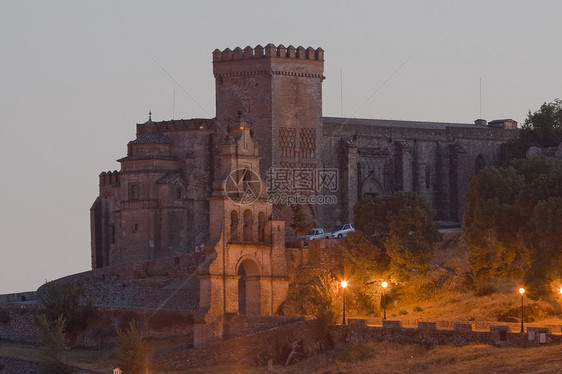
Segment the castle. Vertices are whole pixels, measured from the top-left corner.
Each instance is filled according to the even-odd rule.
[[[127,145],[127,157],[120,158],[121,170],[100,173],[100,194],[91,208],[92,264],[93,269],[111,265],[174,256],[199,250],[209,242],[217,225],[245,224],[250,219],[263,229],[267,216],[232,216],[230,222],[214,222],[211,216],[213,192],[223,187],[216,185],[223,161],[222,146],[232,140],[231,131],[248,128],[251,136],[259,145],[260,168],[256,172],[267,186],[271,204],[275,202],[280,218],[290,221],[290,210],[282,207],[296,202],[304,205],[315,226],[333,229],[353,220],[352,207],[362,196],[392,193],[396,191],[415,191],[427,197],[435,209],[439,220],[460,222],[465,208],[463,197],[470,179],[484,166],[505,164],[506,158],[501,145],[516,135],[517,123],[512,120],[487,121],[480,119],[473,124],[443,123],[322,117],[322,93],[324,50],[308,48],[268,44],[264,46],[217,50],[212,53],[216,90],[216,118],[148,122],[137,125],[137,137]],[[252,239],[260,239],[263,235],[260,230]]]
[[[269,44],[265,47],[213,51],[213,69],[216,85],[216,117],[211,119],[149,121],[137,125],[137,138],[127,144],[127,157],[119,159],[121,170],[100,173],[100,193],[91,209],[92,261],[92,277],[108,275],[117,279],[142,279],[148,272],[141,269],[139,275],[107,274],[103,271],[142,263],[155,274],[167,274],[185,280],[172,289],[169,298],[154,297],[141,303],[138,297],[124,304],[153,308],[172,303],[194,312],[194,345],[199,346],[224,338],[225,316],[235,314],[274,315],[289,293],[290,268],[300,264],[286,247],[286,222],[292,219],[291,205],[301,204],[316,226],[332,229],[353,220],[353,205],[362,197],[404,191],[415,191],[427,197],[437,212],[437,219],[459,222],[465,209],[463,197],[470,179],[484,166],[505,164],[503,144],[517,134],[517,124],[514,120],[477,121],[473,124],[435,123],[322,117],[322,91],[324,50]],[[135,281],[122,296],[144,285]]]

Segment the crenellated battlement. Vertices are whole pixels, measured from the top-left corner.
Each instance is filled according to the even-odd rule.
[[[100,187],[105,186],[111,186],[118,182],[119,182],[119,171],[115,170],[114,171],[102,172],[99,176],[99,183]]]
[[[254,48],[248,46],[243,49],[237,47],[233,50],[227,48],[222,51],[216,48],[213,52],[213,63],[266,58],[282,58],[302,60],[307,60],[324,61],[324,50],[320,48],[315,49],[311,47],[305,48],[301,46],[296,48],[290,44],[287,48],[281,44],[278,47],[271,43],[263,47],[259,44]]]

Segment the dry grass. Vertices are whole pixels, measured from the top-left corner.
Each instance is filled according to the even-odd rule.
[[[428,347],[417,345],[403,345],[392,343],[372,343],[358,344],[339,351],[329,351],[306,359],[292,366],[274,366],[274,372],[279,374],[300,373],[332,374],[341,373],[385,373],[389,374],[416,373],[449,373],[462,374],[477,373],[481,374],[492,373],[562,373],[562,346],[556,345],[531,348],[498,348],[486,345],[470,345],[461,347],[449,346]],[[99,351],[71,350],[67,356],[67,363],[111,373],[112,366],[106,362],[111,361],[111,351]],[[190,373],[197,374],[210,373],[217,374],[225,373],[264,374],[267,368],[236,364],[188,369]],[[37,347],[29,345],[3,342],[0,345],[0,356],[16,357],[23,359],[37,358]],[[175,374],[186,373],[186,371],[151,371],[152,374]],[[99,365],[100,360],[106,364]]]
[[[63,363],[73,366],[94,370],[99,370],[103,372],[112,372],[113,368],[113,364],[115,361],[112,349],[105,349],[100,351],[92,350],[70,349],[65,352]],[[28,344],[0,341],[0,356],[20,359],[34,362],[38,362],[43,358],[39,346]]]
[[[461,233],[449,233],[440,244],[432,260],[432,265],[426,274],[413,275],[408,282],[402,284],[400,294],[387,308],[387,318],[418,320],[499,321],[511,316],[514,320],[518,320],[521,300],[518,291],[520,284],[513,280],[507,279],[496,279],[493,284],[495,292],[485,296],[478,296],[464,285],[463,275],[468,269],[468,252]],[[562,299],[554,297],[549,300],[532,300],[525,296],[525,305],[529,308],[526,313],[537,324],[562,325],[561,305]]]
[[[305,373],[318,374],[362,373],[366,374],[439,373],[470,374],[477,373],[481,374],[494,373],[500,374],[527,373],[537,373],[541,374],[562,373],[562,346],[553,346],[530,348],[497,348],[486,345],[472,345],[460,347],[446,346],[427,347],[416,345],[402,345],[384,342],[359,344],[341,351],[331,351],[311,357],[289,367],[273,366],[273,372],[279,374]],[[232,364],[190,369],[189,373],[200,374],[207,373],[220,374],[235,373],[262,374],[266,372],[266,368]],[[165,373],[172,374],[186,373],[184,371]],[[154,372],[154,374],[163,374],[164,372]]]
[[[368,343],[355,346],[341,352],[331,352],[308,359],[291,368],[281,368],[276,371],[280,373],[365,373],[457,373],[562,373],[562,350],[560,346],[555,346],[535,348],[496,348],[485,345],[472,345],[463,347],[439,346],[428,348],[416,345],[402,345],[387,343]]]

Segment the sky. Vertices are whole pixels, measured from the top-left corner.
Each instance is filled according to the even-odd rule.
[[[480,117],[488,120],[511,118],[523,124],[529,110],[536,111],[541,104],[562,97],[561,1],[303,1],[146,1],[0,1],[0,294],[34,290],[46,281],[91,269],[89,210],[98,193],[98,174],[120,168],[116,160],[126,155],[126,143],[135,138],[135,124],[146,122],[150,110],[154,121],[184,118],[211,118],[215,116],[212,50],[268,44],[321,47],[325,50],[325,80],[323,84],[323,115],[330,116],[470,123]]]

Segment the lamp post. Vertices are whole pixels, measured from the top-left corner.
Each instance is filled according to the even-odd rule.
[[[345,294],[345,290],[348,284],[348,282],[344,280],[342,281],[341,282],[341,286],[343,290],[343,314],[342,325],[345,325],[346,323],[345,312],[346,314],[346,303]]]
[[[386,293],[385,291],[388,284],[386,281],[383,281],[381,285],[382,285],[383,289],[383,298],[382,302],[383,306],[383,320],[387,319],[386,318]]]
[[[523,288],[519,288],[519,292],[521,296],[521,333],[525,332],[524,331],[524,317],[523,300],[523,296],[525,292],[525,289]]]

